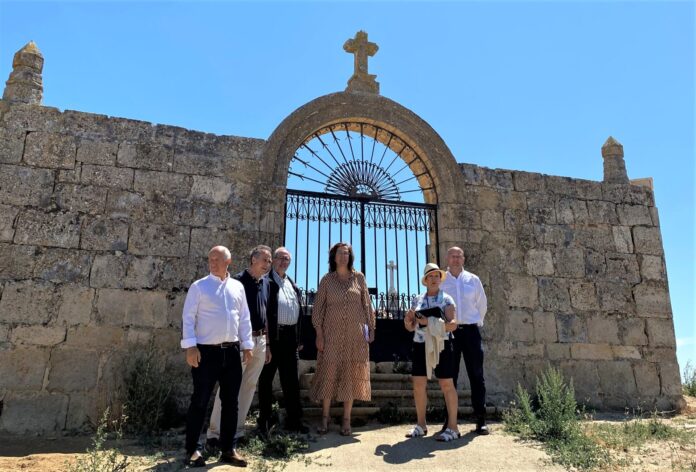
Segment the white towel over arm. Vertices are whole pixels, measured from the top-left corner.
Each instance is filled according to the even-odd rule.
[[[444,344],[448,337],[448,333],[446,332],[444,320],[434,317],[430,317],[428,320],[428,324],[425,330],[425,349],[426,371],[428,379],[432,378],[432,372],[439,362],[440,353],[444,348]]]

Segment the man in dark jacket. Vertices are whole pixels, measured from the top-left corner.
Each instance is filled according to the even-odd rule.
[[[286,412],[285,430],[307,433],[309,429],[302,422],[302,408],[300,403],[298,373],[298,352],[301,348],[300,337],[303,314],[300,290],[286,273],[291,261],[291,254],[286,248],[280,247],[274,251],[271,270],[268,275],[269,283],[269,295],[267,307],[267,315],[269,330],[268,336],[271,353],[271,359],[264,367],[260,376],[258,386],[259,410],[259,428],[262,433],[267,432],[271,421],[273,396],[272,385],[277,370],[279,373]]]

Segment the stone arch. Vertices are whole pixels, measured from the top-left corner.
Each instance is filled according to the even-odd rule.
[[[432,178],[435,191],[424,191],[424,198],[427,203],[442,205],[462,201],[461,186],[457,184],[460,172],[455,159],[450,150],[439,135],[427,122],[411,111],[394,101],[376,94],[353,92],[339,92],[320,97],[302,106],[289,115],[273,132],[265,145],[262,158],[263,168],[271,170],[274,195],[284,195],[287,183],[290,162],[294,154],[307,137],[320,130],[335,123],[343,121],[352,121],[377,126],[394,134],[422,159],[410,166],[415,176],[423,170],[413,166],[424,165]],[[419,183],[423,189],[425,184],[419,177]]]

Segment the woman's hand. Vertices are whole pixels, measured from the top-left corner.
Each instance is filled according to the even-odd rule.
[[[427,326],[428,324],[428,317],[422,316],[420,317],[416,317],[416,319],[417,323],[421,326]]]
[[[324,351],[324,339],[323,335],[317,335],[316,340],[316,345],[317,351],[322,352]]]
[[[369,332],[368,343],[372,343],[374,341],[375,337],[375,331],[374,329],[370,329]]]

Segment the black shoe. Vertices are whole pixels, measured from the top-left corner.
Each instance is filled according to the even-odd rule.
[[[190,460],[190,456],[183,461],[184,465],[187,467],[196,468],[205,467],[206,465],[205,459],[201,456],[194,460]]]
[[[230,464],[234,466],[243,467],[247,467],[247,462],[235,449],[230,452],[223,452],[220,457],[220,462]]]
[[[488,427],[485,423],[482,424],[478,423],[475,432],[479,435],[489,435],[490,431]]]

